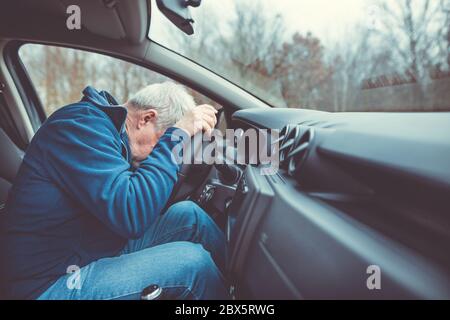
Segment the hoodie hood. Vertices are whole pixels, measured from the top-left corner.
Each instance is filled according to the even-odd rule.
[[[99,108],[109,116],[118,131],[121,132],[123,131],[124,124],[127,114],[127,109],[124,107],[118,104],[117,100],[109,93],[106,91],[98,91],[94,88],[88,85],[83,91],[83,98],[80,100],[83,102],[87,102],[92,104]]]

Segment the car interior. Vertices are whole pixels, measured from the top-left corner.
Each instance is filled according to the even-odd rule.
[[[2,163],[0,177],[0,202],[1,200],[0,210],[4,210],[4,205],[10,188],[18,171],[20,165],[24,154],[14,143],[2,129],[0,129],[0,142],[2,153]]]
[[[196,201],[210,213],[226,234],[230,251],[228,270],[232,295],[239,299],[450,299],[450,258],[448,246],[450,241],[450,112],[415,112],[391,113],[353,112],[337,113],[304,109],[274,108],[254,95],[204,67],[149,39],[147,35],[152,10],[161,10],[145,0],[111,1],[103,0],[16,0],[0,4],[0,215],[3,214],[4,204],[27,147],[36,131],[46,118],[39,96],[18,54],[20,47],[26,44],[42,44],[83,50],[116,58],[159,73],[195,90],[223,106],[220,117],[227,129],[255,129],[280,130],[279,143],[280,169],[273,175],[260,175],[262,164],[193,165],[184,167],[168,204],[185,199]],[[58,27],[66,24],[66,7],[77,3],[82,9],[82,29],[76,31]],[[367,268],[376,264],[382,271],[382,290],[366,290]],[[168,16],[187,33],[192,32],[188,17],[182,18],[165,7]]]

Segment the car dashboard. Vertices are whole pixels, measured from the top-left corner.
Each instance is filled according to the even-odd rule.
[[[236,298],[257,299],[437,299],[450,297],[450,259],[447,246],[450,239],[450,218],[448,214],[450,183],[450,170],[448,162],[450,151],[449,143],[441,134],[450,134],[448,127],[443,125],[450,115],[442,114],[443,118],[425,114],[429,121],[418,129],[414,124],[419,115],[374,114],[332,114],[314,111],[277,109],[263,110],[251,109],[234,113],[232,126],[236,128],[280,129],[280,168],[273,174],[261,174],[262,165],[247,165],[235,191],[225,207],[226,229],[230,247],[229,271]],[[379,272],[381,288],[371,286],[373,270]]]

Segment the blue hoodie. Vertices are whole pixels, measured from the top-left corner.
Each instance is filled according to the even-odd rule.
[[[3,269],[2,274],[10,298],[35,299],[61,276],[65,275],[69,266],[74,265],[82,267],[98,259],[117,255],[128,239],[139,238],[155,220],[166,204],[177,178],[178,165],[172,160],[171,151],[182,138],[172,139],[173,127],[167,130],[146,160],[142,161],[137,169],[133,170],[130,164],[130,151],[124,126],[127,110],[118,105],[114,98],[105,91],[99,92],[88,86],[83,92],[84,96],[80,102],[63,107],[52,114],[37,132],[28,148],[6,206],[6,215],[2,224],[2,234],[0,260]]]

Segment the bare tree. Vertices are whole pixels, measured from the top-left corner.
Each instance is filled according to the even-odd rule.
[[[346,32],[350,33],[354,36],[334,44],[334,46],[329,48],[327,54],[327,63],[332,69],[332,75],[329,80],[330,80],[327,93],[328,101],[327,105],[332,106],[329,111],[350,111],[359,110],[362,106],[358,105],[360,99],[362,83],[366,79],[378,74],[383,74],[397,67],[392,63],[391,54],[384,46],[372,41],[372,36],[374,32],[370,26],[359,24]]]
[[[278,81],[281,87],[282,96],[288,107],[293,107],[316,108],[323,105],[327,89],[326,90],[327,83],[332,73],[332,68],[327,65],[324,59],[324,48],[319,39],[308,33],[304,36],[299,33],[295,33],[292,38],[285,42],[282,47],[273,58],[275,67],[273,74],[274,78]]]
[[[47,115],[63,106],[80,100],[83,90],[87,85],[91,85],[101,90],[107,90],[121,103],[125,102],[133,93],[148,85],[172,80],[160,74],[131,63],[94,53],[84,51],[52,46],[27,45],[20,50],[21,57],[31,77],[32,82],[35,86]],[[198,103],[212,103],[209,99],[191,89],[190,92]]]
[[[443,67],[446,67],[448,71],[450,68],[450,0],[439,0],[439,9],[442,13],[442,20],[443,20],[442,24],[443,28],[441,30],[441,38],[445,41],[442,41],[441,52],[441,53],[444,57],[447,56],[447,65]]]
[[[446,22],[445,19],[443,9],[448,0],[439,1],[433,0],[400,0],[396,1],[380,0],[380,7],[382,11],[382,15],[380,19],[383,24],[384,28],[379,31],[379,36],[388,43],[396,56],[396,61],[399,68],[408,69],[416,76],[419,82],[427,81],[427,73],[431,67],[443,62],[443,56],[441,50],[442,44],[447,42],[442,33],[448,30],[448,17]]]

